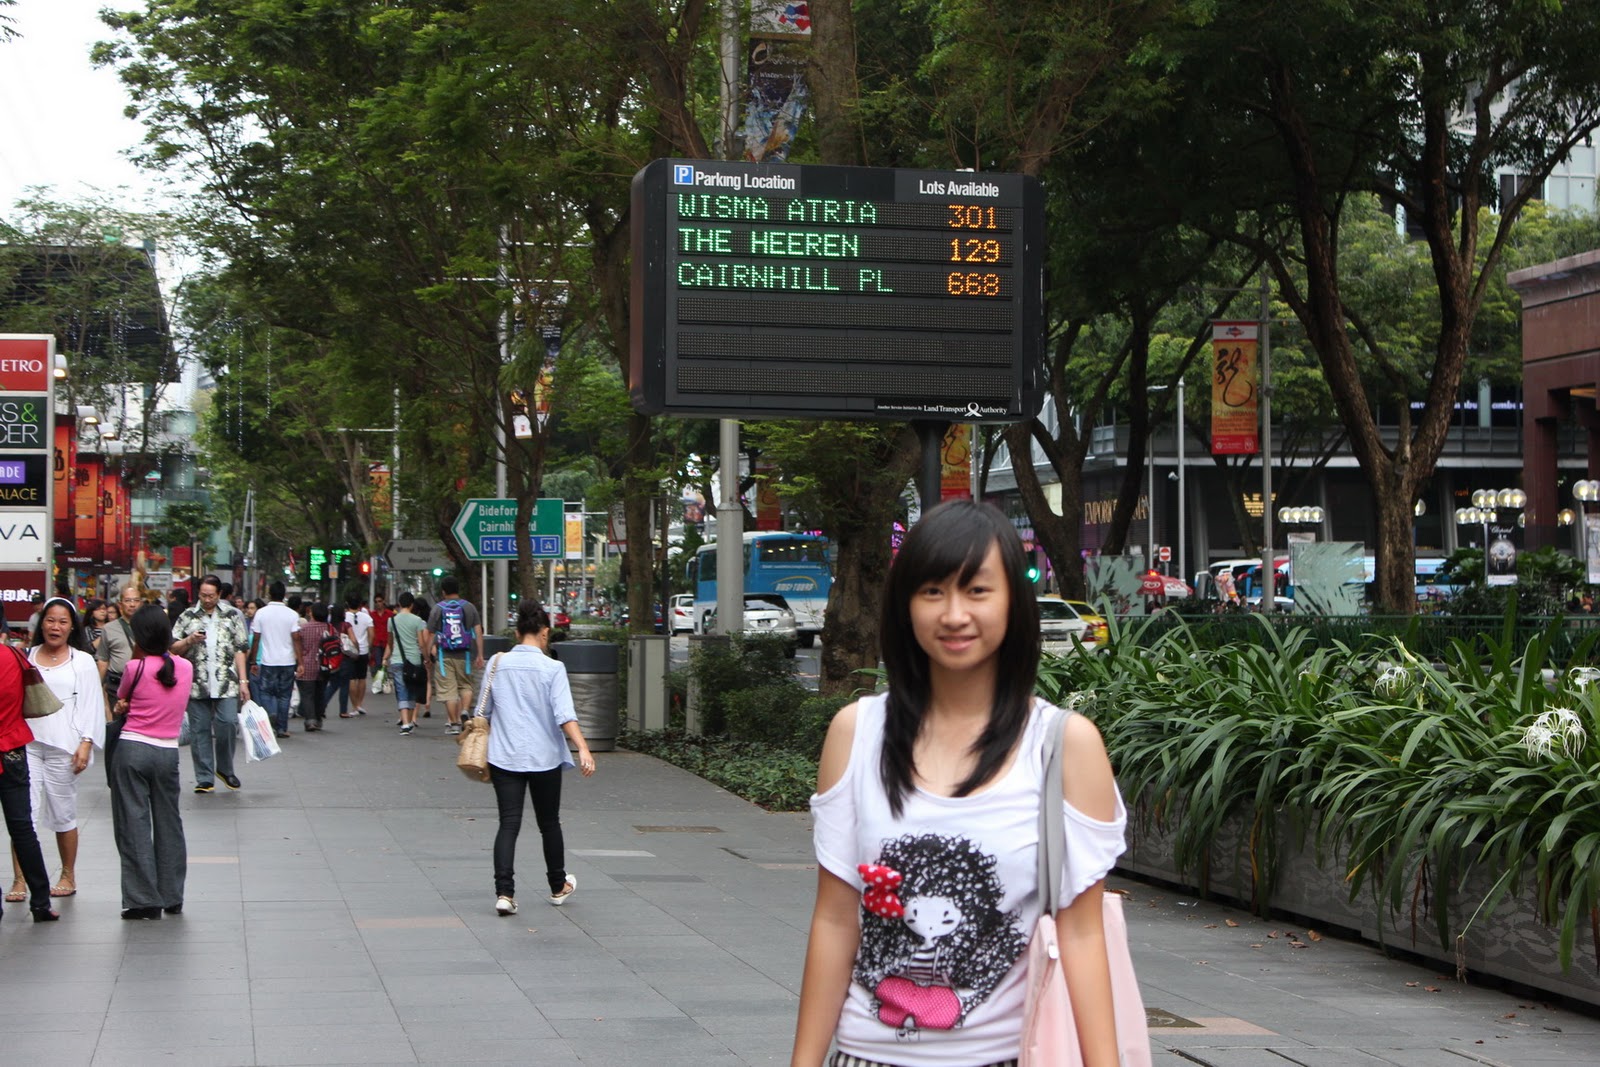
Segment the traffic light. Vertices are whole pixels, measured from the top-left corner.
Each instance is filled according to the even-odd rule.
[[[432,571],[433,577],[437,578],[442,577],[444,572],[443,568],[435,567]]]
[[[1036,583],[1039,581],[1041,572],[1039,566],[1035,564],[1027,567],[1027,577],[1030,583]]]
[[[370,559],[362,559],[359,565],[359,569],[361,576],[365,577],[370,575],[372,570],[372,565]]]

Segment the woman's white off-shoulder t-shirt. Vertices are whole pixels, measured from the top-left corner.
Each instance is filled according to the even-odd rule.
[[[892,816],[879,771],[886,699],[882,694],[859,701],[853,745],[843,779],[811,800],[816,855],[823,868],[862,891],[861,940],[835,1040],[850,1055],[885,1063],[956,1067],[996,1063],[1018,1056],[1026,978],[1018,961],[1042,909],[1037,886],[1037,852],[1045,722],[1060,722],[1057,711],[1038,701],[1010,768],[975,795],[945,798],[916,788],[906,795],[900,817]],[[1100,822],[1065,804],[1065,848],[1060,907],[1107,874],[1124,849],[1125,809],[1119,794],[1113,821]]]

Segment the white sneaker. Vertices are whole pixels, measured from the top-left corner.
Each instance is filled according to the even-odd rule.
[[[572,895],[576,887],[576,881],[574,876],[567,874],[563,888],[559,893],[549,895],[548,900],[552,905],[559,906],[565,903]]]
[[[518,906],[514,898],[502,895],[497,898],[495,907],[498,914],[502,916],[507,916],[516,914],[518,910]]]

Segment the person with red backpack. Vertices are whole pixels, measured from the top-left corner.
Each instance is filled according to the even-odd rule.
[[[319,641],[319,666],[322,690],[317,709],[319,722],[324,718],[336,692],[339,698],[341,718],[351,718],[355,715],[348,710],[350,670],[349,657],[346,653],[346,644],[353,644],[344,610],[338,603],[327,604],[327,627]]]
[[[474,689],[472,679],[472,670],[482,671],[485,663],[483,651],[483,630],[477,610],[473,605],[459,597],[459,584],[455,576],[444,576],[439,584],[444,598],[433,608],[428,619],[427,629],[437,650],[433,671],[434,692],[445,702],[448,720],[446,734],[460,734],[462,709],[472,701]]]

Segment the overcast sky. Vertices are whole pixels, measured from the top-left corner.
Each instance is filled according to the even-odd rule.
[[[53,186],[52,199],[76,201],[98,192],[123,209],[139,210],[154,206],[158,181],[142,174],[125,156],[126,150],[137,145],[143,133],[138,123],[122,116],[128,100],[113,70],[94,68],[88,56],[93,43],[113,35],[96,17],[109,0],[23,0],[0,11],[12,17],[21,36],[0,45],[0,215],[7,214],[30,185]]]

